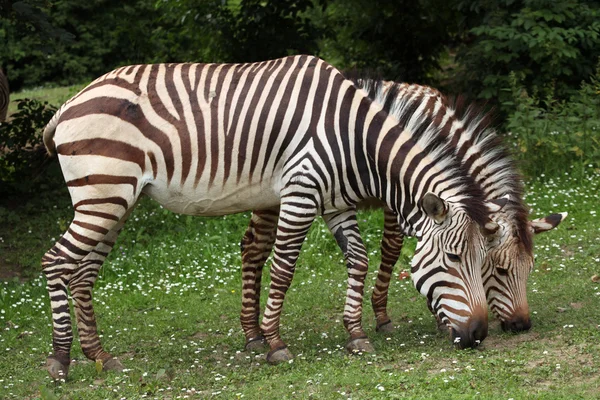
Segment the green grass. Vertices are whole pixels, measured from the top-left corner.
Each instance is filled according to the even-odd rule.
[[[79,84],[81,85],[76,85],[60,87],[44,87],[28,89],[13,93],[10,94],[10,101],[8,112],[8,116],[18,110],[16,100],[27,98],[33,98],[42,102],[47,102],[52,105],[59,106],[88,84]]]
[[[0,398],[89,399],[120,398],[206,398],[317,399],[428,398],[533,398],[548,399],[597,398],[600,388],[600,284],[590,278],[600,272],[597,194],[600,188],[600,172],[591,170],[586,181],[568,177],[530,181],[527,199],[535,217],[566,210],[570,216],[558,229],[536,238],[537,263],[529,284],[529,297],[534,326],[530,332],[516,335],[503,333],[494,321],[489,336],[478,350],[459,351],[452,349],[448,338],[438,333],[423,300],[409,281],[393,280],[390,292],[390,309],[397,331],[384,337],[374,332],[373,315],[366,301],[364,324],[377,350],[375,355],[348,356],[343,348],[347,336],[341,322],[346,278],[341,254],[321,220],[310,231],[284,310],[282,333],[296,357],[290,365],[269,366],[261,355],[243,352],[244,339],[238,318],[241,297],[239,241],[248,221],[249,214],[215,218],[201,218],[173,215],[146,198],[135,211],[105,265],[95,289],[95,306],[105,349],[119,356],[128,370],[124,373],[97,372],[94,364],[84,359],[76,339],[72,356],[74,360],[67,383],[53,383],[44,369],[45,358],[51,351],[50,307],[43,278],[36,271],[24,284],[14,280],[0,283]],[[64,189],[0,213],[0,245],[3,253],[7,247],[23,253],[22,261],[32,269],[65,228],[72,213]],[[381,211],[361,212],[360,223],[370,255],[371,269],[366,290],[370,296],[378,263],[382,220]],[[399,268],[408,268],[410,252],[406,251]]]

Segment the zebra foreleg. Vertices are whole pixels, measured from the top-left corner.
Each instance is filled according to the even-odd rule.
[[[384,228],[383,237],[381,243],[381,262],[377,277],[377,280],[372,294],[371,301],[376,320],[376,331],[388,333],[394,330],[392,322],[387,313],[388,290],[394,267],[399,258],[403,243],[403,236],[399,227],[396,215],[386,207],[384,210]]]
[[[351,337],[346,346],[347,350],[352,353],[357,352],[374,352],[374,348],[370,343],[362,327],[362,306],[365,280],[368,269],[368,259],[366,250],[360,234],[356,217],[356,211],[352,209],[339,213],[324,215],[324,219],[335,238],[344,255],[347,264],[348,280],[347,292],[343,318],[345,327]]]
[[[262,349],[266,343],[259,325],[261,282],[263,267],[273,247],[277,229],[277,223],[279,210],[264,210],[253,212],[251,220],[241,242],[242,264],[242,306],[240,319],[246,340],[245,349],[257,351]]]
[[[266,358],[269,363],[275,364],[293,359],[293,356],[281,338],[279,329],[280,325],[280,318],[286,293],[292,281],[298,256],[303,242],[310,227],[316,216],[316,198],[302,193],[302,195],[293,195],[282,200],[274,249],[273,261],[271,267],[271,281],[269,295],[263,316],[261,328],[270,348]]]

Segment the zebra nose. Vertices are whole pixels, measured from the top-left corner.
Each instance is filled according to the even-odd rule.
[[[488,327],[487,322],[478,319],[474,321],[469,325],[470,329],[470,336],[472,337],[473,341],[472,347],[474,347],[481,343],[488,335]]]
[[[478,346],[487,336],[488,332],[488,327],[487,320],[483,319],[475,319],[470,322],[467,328],[463,331],[452,329],[452,338],[454,343],[459,349],[474,348]]]
[[[532,325],[531,320],[528,315],[527,317],[520,317],[514,318],[510,320],[504,321],[501,322],[501,326],[503,331],[518,332],[526,331],[530,329]]]

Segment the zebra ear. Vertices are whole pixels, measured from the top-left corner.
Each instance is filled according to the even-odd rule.
[[[436,195],[428,191],[424,196],[421,201],[421,205],[428,216],[434,220],[436,224],[441,224],[445,219],[448,212],[448,206],[446,202]]]
[[[494,213],[498,212],[504,208],[504,207],[508,202],[510,198],[509,195],[507,195],[500,198],[489,200],[488,199],[485,203],[490,213]]]
[[[564,213],[552,214],[542,218],[529,221],[529,227],[533,234],[538,234],[552,229],[557,226],[566,218],[568,214],[567,212],[562,212]]]

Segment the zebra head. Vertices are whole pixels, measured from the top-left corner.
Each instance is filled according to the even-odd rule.
[[[567,213],[552,214],[540,219],[527,221],[527,232],[520,232],[510,214],[502,210],[490,216],[500,226],[495,234],[488,236],[487,253],[482,270],[484,287],[490,308],[494,314],[500,321],[503,330],[512,332],[525,331],[531,328],[531,322],[526,292],[526,286],[529,275],[534,267],[534,258],[532,246],[524,245],[531,240],[523,240],[523,235],[535,235],[552,229],[559,225],[566,217]]]
[[[482,228],[469,215],[464,204],[447,201],[429,192],[422,198],[421,205],[427,217],[423,226],[412,262],[412,278],[417,290],[427,298],[432,310],[441,322],[445,323],[449,329],[454,344],[460,348],[476,347],[487,336],[488,328],[488,314],[485,294],[483,286],[481,269],[486,255],[486,235],[493,234],[499,226],[490,219]],[[486,202],[490,211],[499,211],[504,203]]]

